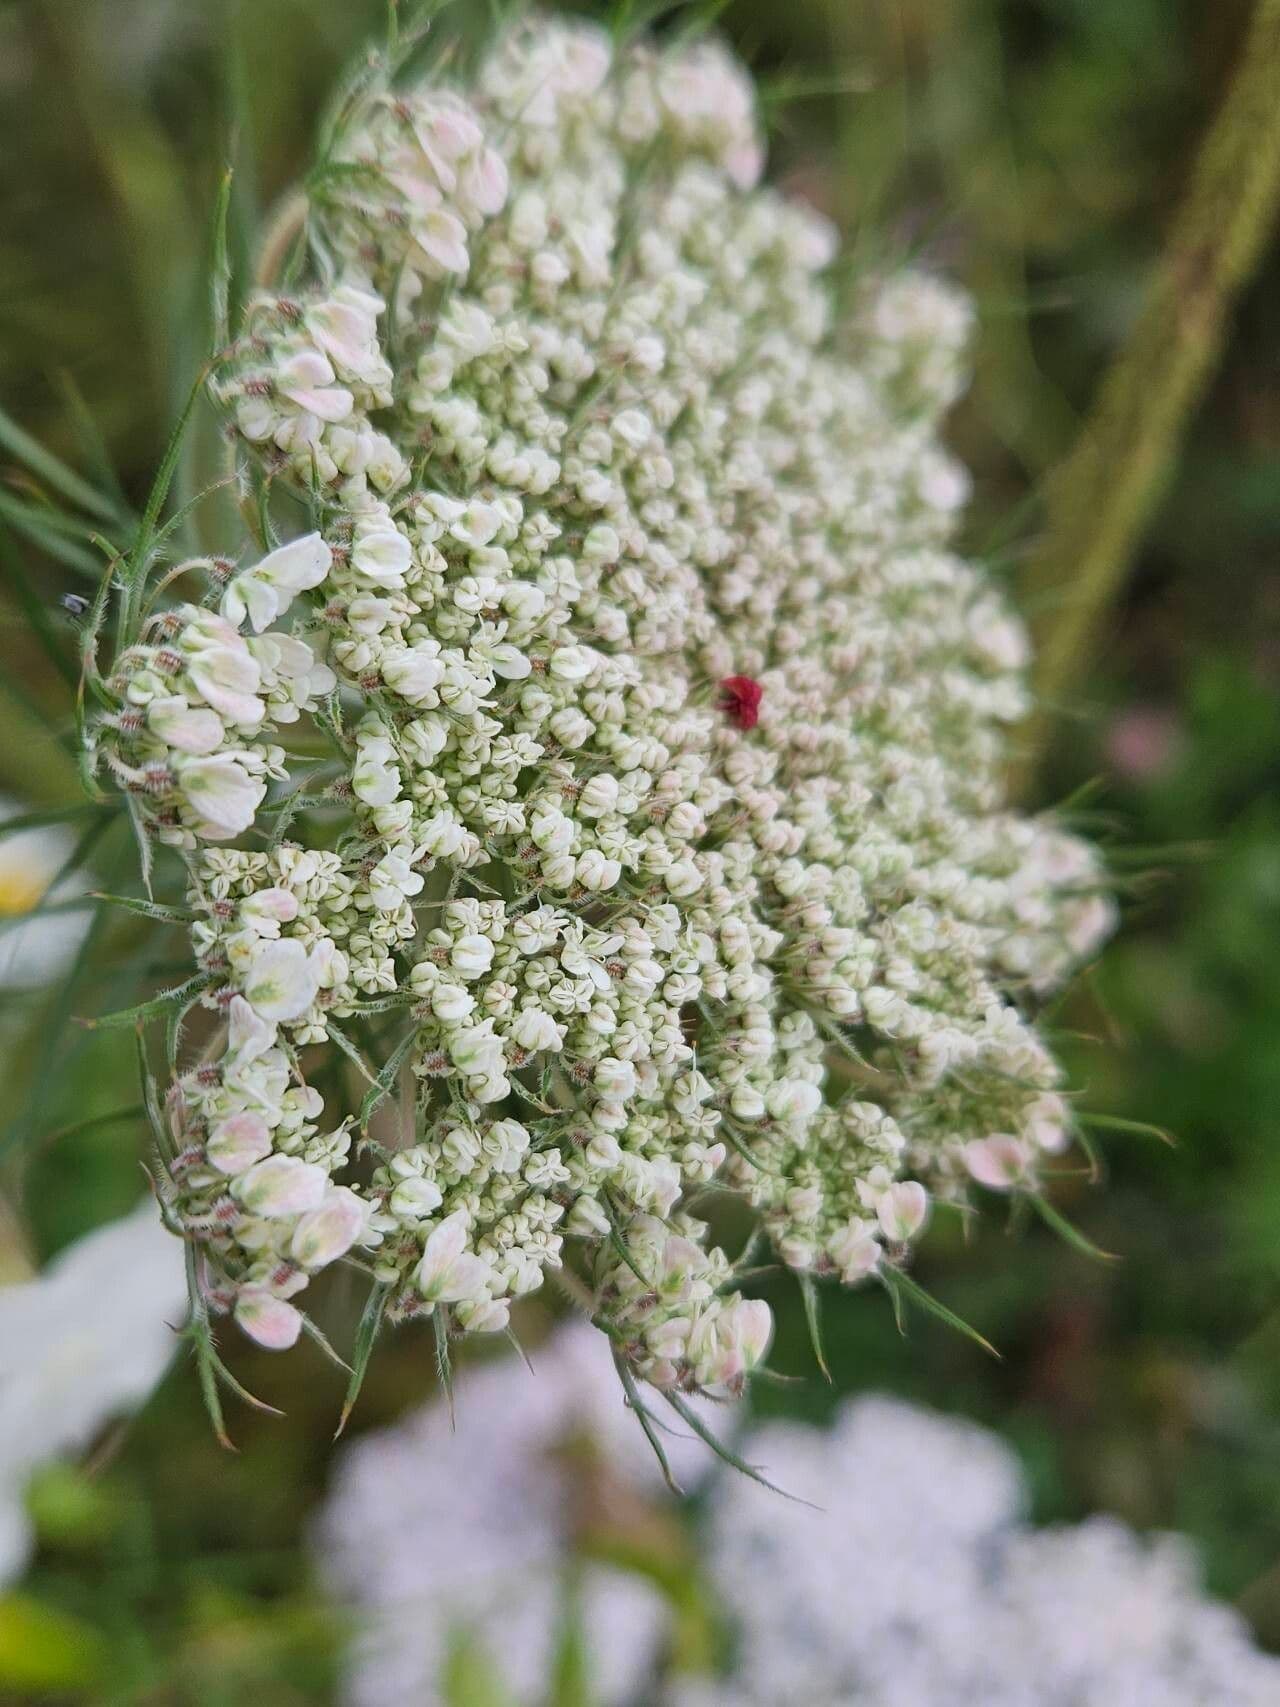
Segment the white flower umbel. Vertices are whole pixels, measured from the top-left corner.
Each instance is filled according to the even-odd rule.
[[[583,1322],[563,1327],[532,1353],[533,1370],[510,1356],[467,1371],[459,1383],[457,1428],[439,1399],[392,1429],[369,1435],[339,1455],[333,1486],[314,1536],[316,1562],[333,1595],[353,1617],[355,1632],[342,1695],[350,1707],[438,1707],[445,1699],[443,1670],[452,1644],[470,1637],[496,1669],[511,1707],[538,1707],[545,1700],[560,1625],[568,1600],[575,1524],[607,1518],[598,1501],[611,1497],[624,1511],[637,1497],[653,1498],[663,1486],[655,1462],[626,1412],[604,1339]],[[662,1653],[670,1618],[656,1586],[604,1564],[581,1561],[573,1572],[592,1700],[608,1707],[633,1700]],[[673,1434],[668,1444],[677,1469],[688,1486],[714,1461],[702,1443]]]
[[[740,1477],[724,1477],[713,1495],[706,1549],[709,1572],[733,1630],[731,1677],[684,1682],[662,1698],[668,1707],[950,1707],[970,1702],[999,1707],[1261,1707],[1280,1699],[1280,1660],[1258,1653],[1236,1613],[1203,1597],[1191,1551],[1179,1536],[1140,1538],[1116,1520],[1099,1516],[1077,1526],[1033,1530],[1020,1519],[1024,1490],[1016,1458],[998,1438],[975,1426],[875,1396],[846,1404],[831,1431],[776,1423],[754,1433],[745,1450],[790,1492],[812,1499],[821,1509],[781,1500]]]
[[[512,1707],[545,1702],[568,1573],[582,1574],[578,1609],[593,1701],[661,1702],[664,1707],[960,1707],[1267,1707],[1280,1696],[1280,1660],[1258,1653],[1234,1612],[1203,1597],[1190,1549],[1179,1536],[1140,1537],[1112,1518],[1038,1530],[1023,1521],[1024,1483],[1016,1457],[998,1437],[974,1425],[879,1396],[845,1403],[830,1430],[773,1422],[748,1434],[740,1449],[797,1499],[788,1500],[729,1471],[719,1474],[695,1551],[726,1634],[727,1675],[659,1678],[671,1650],[671,1614],[646,1578],[625,1576],[574,1555],[576,1522],[639,1520],[642,1532],[665,1493],[619,1403],[606,1349],[583,1324],[570,1325],[534,1352],[534,1373],[510,1357],[466,1374],[456,1432],[441,1401],[344,1451],[313,1544],[326,1584],[355,1624],[343,1695],[350,1707],[434,1706],[446,1699],[441,1679],[450,1644],[465,1635],[490,1662]],[[677,1434],[668,1442],[683,1482],[715,1462],[699,1444]]]
[[[35,1468],[53,1458],[85,1448],[108,1420],[143,1404],[175,1354],[187,1307],[181,1247],[164,1231],[149,1199],[128,1215],[81,1238],[31,1281],[0,1287],[0,1583],[20,1573],[30,1542],[22,1504],[25,1485]]]
[[[667,1390],[736,1393],[769,1345],[768,1311],[735,1295],[734,1267],[687,1205],[708,1188],[744,1198],[788,1266],[805,1275],[893,1279],[938,1195],[962,1199],[974,1183],[1037,1191],[1041,1160],[1071,1134],[1058,1068],[1032,1023],[1036,1004],[1106,937],[1112,917],[1097,856],[1051,820],[1022,818],[1004,802],[1007,729],[1025,710],[1025,636],[986,575],[950,549],[967,479],[939,444],[937,418],[962,387],[971,308],[951,287],[912,271],[835,276],[836,234],[816,213],[758,184],[765,155],[749,77],[718,44],[615,43],[600,29],[531,16],[505,29],[466,79],[443,67],[404,89],[373,76],[350,102],[309,185],[302,282],[256,295],[214,378],[264,516],[273,490],[289,482],[310,523],[211,564],[209,602],[151,612],[104,676],[96,748],[147,824],[186,859],[203,999],[228,1020],[226,1051],[180,1074],[169,1095],[171,1212],[200,1244],[208,1301],[268,1344],[291,1338],[298,1290],[336,1242],[326,1234],[295,1259],[296,1209],[259,1212],[255,1182],[226,1184],[284,1154],[331,1179],[347,1160],[349,1107],[325,1110],[303,1075],[303,1046],[364,1051],[372,1105],[393,1094],[400,1109],[361,1196],[369,1211],[350,1253],[386,1291],[386,1318],[433,1314],[441,1331],[499,1329],[516,1299],[571,1257],[630,1368]]]

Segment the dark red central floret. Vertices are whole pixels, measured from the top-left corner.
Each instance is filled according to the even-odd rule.
[[[736,726],[745,731],[754,728],[758,722],[763,689],[760,683],[751,677],[735,675],[723,679],[719,684],[722,691],[720,705]]]

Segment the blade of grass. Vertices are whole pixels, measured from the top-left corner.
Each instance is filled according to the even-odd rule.
[[[56,373],[56,383],[63,397],[65,409],[78,440],[82,456],[91,469],[100,495],[111,507],[112,515],[102,517],[104,521],[127,522],[131,514],[131,508],[102,432],[84,396],[71,373],[64,369]]]
[[[78,682],[78,671],[69,653],[66,631],[55,626],[46,603],[36,590],[6,528],[0,526],[0,572],[13,590],[16,601],[46,656],[66,684],[74,691]]]
[[[210,364],[206,363],[201,369],[189,391],[171,434],[157,474],[150,490],[138,532],[131,547],[124,573],[124,596],[121,603],[120,647],[131,641],[150,561],[157,525],[176,473],[187,430],[197,403],[202,394],[209,375]]]
[[[4,410],[0,408],[0,445],[39,480],[82,510],[106,523],[114,523],[120,520],[117,506],[20,427]]]

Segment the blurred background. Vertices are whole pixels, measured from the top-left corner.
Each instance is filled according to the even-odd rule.
[[[798,1292],[779,1286],[777,1367],[804,1383],[755,1393],[758,1409],[821,1416],[841,1392],[887,1390],[982,1420],[1012,1441],[1029,1471],[1037,1519],[1104,1510],[1193,1537],[1213,1591],[1240,1606],[1267,1646],[1280,1647],[1280,617],[1280,261],[1275,245],[1236,313],[1223,358],[1131,574],[1070,694],[1032,792],[1043,805],[1076,798],[1078,818],[1112,849],[1125,909],[1122,935],[1058,1013],[1059,1045],[1089,1106],[1116,1119],[1097,1134],[1101,1174],[1060,1181],[1057,1203],[1116,1263],[1095,1262],[1039,1225],[1005,1227],[997,1204],[969,1241],[940,1219],[921,1253],[919,1278],[1000,1348],[1001,1363],[926,1318],[901,1338],[879,1290],[827,1300],[828,1388],[814,1370]],[[1100,375],[1125,337],[1199,141],[1223,93],[1250,9],[1240,0],[789,0],[730,0],[718,22],[771,89],[775,172],[857,235],[881,227],[970,288],[980,313],[976,379],[949,432],[976,477],[965,542],[1041,616],[1056,597],[1034,574],[1038,491],[1072,442]],[[315,121],[335,75],[384,18],[381,0],[7,0],[0,11],[0,408],[101,488],[139,505],[207,345],[208,232],[222,168],[235,159],[232,239],[243,271],[255,225],[306,162]],[[228,1349],[236,1374],[288,1416],[234,1410],[235,1458],[212,1440],[192,1370],[180,1361],[137,1419],[101,1442],[88,1464],[43,1470],[27,1495],[40,1546],[18,1600],[0,1601],[0,1698],[153,1703],[333,1700],[340,1633],[310,1572],[305,1525],[323,1490],[344,1377],[309,1346],[282,1365],[240,1343]],[[125,889],[135,854],[118,814],[84,812],[69,737],[77,638],[62,596],[85,593],[92,555],[42,507],[41,486],[7,427],[0,452],[0,795],[41,830],[40,883],[0,862],[0,1278],[17,1279],[138,1199],[145,1142],[129,1035],[89,1033],[75,1020],[131,1001],[140,981],[180,969],[184,948],[140,921],[65,908],[23,921],[46,884]],[[353,1429],[386,1423],[433,1390],[434,1359],[425,1336],[406,1333],[379,1347]],[[196,493],[218,463],[217,428],[199,418],[178,475],[177,500]],[[322,1317],[338,1343],[350,1343],[356,1301],[336,1283]],[[488,17],[483,0],[459,0],[449,14],[464,28]]]

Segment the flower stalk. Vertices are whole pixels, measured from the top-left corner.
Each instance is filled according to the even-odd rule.
[[[1119,591],[1170,476],[1182,437],[1220,356],[1234,304],[1254,271],[1275,222],[1280,190],[1280,0],[1258,0],[1231,88],[1206,136],[1137,323],[1102,384],[1079,440],[1047,483],[1044,543],[1029,569],[1028,593],[1051,601],[1040,632],[1034,683],[1037,707],[1029,721],[1016,783],[1025,785],[1063,703],[1071,695],[1090,642]]]

